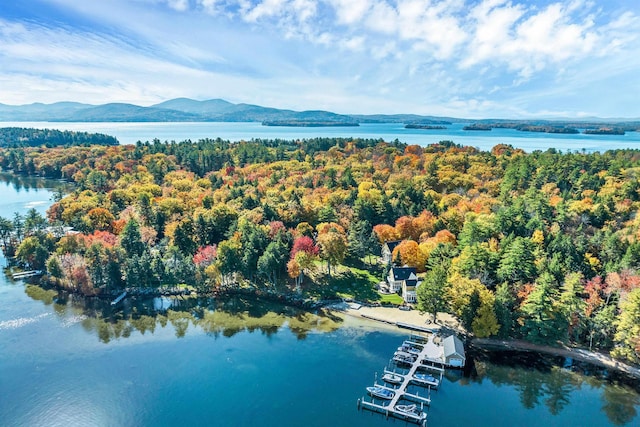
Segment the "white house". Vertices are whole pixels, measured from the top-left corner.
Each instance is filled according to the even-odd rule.
[[[417,300],[417,296],[416,291],[418,287],[421,283],[418,279],[405,279],[402,284],[402,297],[406,303],[415,303]]]
[[[392,267],[389,272],[387,279],[389,286],[389,290],[392,292],[396,292],[401,291],[402,296],[405,301],[412,303],[417,301],[416,290],[420,283],[416,273],[416,269],[412,267],[408,267]]]

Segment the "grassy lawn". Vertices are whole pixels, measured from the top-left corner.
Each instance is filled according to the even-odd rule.
[[[395,293],[391,293],[393,294],[379,294],[380,298],[379,302],[384,304],[388,303],[396,305],[402,305],[404,302],[403,298],[399,295]]]
[[[381,294],[376,290],[376,286],[381,280],[381,274],[378,267],[374,266],[370,269],[358,267],[341,265],[331,271],[333,275],[329,276],[326,271],[326,264],[319,264],[317,269],[308,282],[302,287],[307,296],[319,299],[348,298],[364,302],[372,302],[389,303],[397,305],[404,303],[402,299],[398,294]]]

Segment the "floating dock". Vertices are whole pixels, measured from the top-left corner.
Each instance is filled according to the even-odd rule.
[[[387,404],[376,403],[376,399],[367,400],[363,397],[357,401],[358,407],[383,414],[387,417],[392,417],[413,422],[422,426],[426,426],[426,413],[423,407],[431,405],[431,390],[436,388],[441,384],[445,371],[444,364],[434,359],[434,348],[433,336],[427,337],[412,335],[410,339],[405,341],[401,347],[395,352],[392,362],[399,366],[408,366],[408,370],[404,373],[384,369],[385,374],[399,376],[402,380],[395,388],[375,383],[373,386],[393,392],[393,397],[389,398]],[[423,395],[407,392],[411,384],[424,388],[427,394]],[[439,374],[439,379],[429,375],[430,378],[415,375],[424,371],[432,371]],[[416,405],[399,405],[400,401],[414,402]],[[406,410],[409,406],[413,406],[413,410]],[[384,402],[384,399],[377,399]]]
[[[13,279],[16,280],[28,278],[38,276],[42,274],[42,271],[38,270],[30,270],[32,271],[27,271],[18,273],[14,273],[12,276]]]

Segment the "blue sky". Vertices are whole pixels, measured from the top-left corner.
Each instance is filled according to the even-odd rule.
[[[324,109],[342,113],[411,113],[476,118],[503,117],[589,117],[640,118],[640,3],[636,0],[503,1],[499,0],[42,0],[6,1],[0,10],[0,103],[15,105],[37,102],[76,101],[90,103],[124,102],[149,105],[180,96],[203,100],[215,98],[297,110]]]

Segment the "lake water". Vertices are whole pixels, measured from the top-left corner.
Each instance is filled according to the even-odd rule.
[[[461,123],[447,125],[447,130],[433,130],[405,129],[403,124],[397,123],[373,124],[362,124],[357,127],[281,127],[263,126],[257,122],[239,123],[201,122],[127,123],[73,123],[51,122],[0,122],[0,127],[27,127],[104,133],[115,137],[123,144],[134,144],[138,141],[152,141],[155,137],[162,141],[181,141],[186,139],[197,140],[203,138],[220,138],[231,141],[248,140],[255,138],[268,139],[280,138],[290,140],[317,137],[338,137],[381,138],[387,141],[398,140],[409,144],[426,145],[444,140],[452,140],[456,143],[489,151],[496,144],[509,144],[517,148],[521,148],[528,152],[553,148],[564,151],[604,151],[616,148],[640,148],[640,132],[628,132],[624,135],[551,134],[532,132],[524,132],[511,129],[494,129],[490,131],[464,131]]]
[[[357,410],[356,403],[408,333],[360,320],[300,312],[291,308],[239,298],[188,300],[157,299],[142,301],[127,300],[115,308],[102,301],[91,301],[0,277],[0,426],[371,426],[412,425]],[[565,368],[563,359],[554,362],[504,355],[479,356],[469,377],[457,371],[449,371],[439,391],[433,393],[427,421],[430,427],[461,426],[640,426],[640,394],[633,389],[597,375],[586,376]],[[18,179],[0,174],[0,215],[6,218],[34,207],[44,213],[56,182]]]

